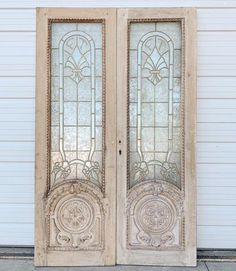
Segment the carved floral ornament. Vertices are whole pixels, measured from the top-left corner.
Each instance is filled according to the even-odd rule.
[[[127,222],[128,220],[127,229],[128,233],[127,238],[127,244],[128,248],[159,249],[173,248],[174,249],[181,248],[183,245],[181,236],[179,237],[177,233],[181,232],[183,221],[183,195],[178,188],[171,184],[163,181],[145,181],[137,185],[129,190],[127,206]]]
[[[46,216],[48,231],[48,235],[49,239],[48,248],[56,250],[68,250],[72,249],[79,250],[99,250],[103,248],[104,243],[104,217],[105,213],[103,201],[103,195],[96,185],[89,182],[65,181],[65,182],[54,187],[45,200],[46,206]]]

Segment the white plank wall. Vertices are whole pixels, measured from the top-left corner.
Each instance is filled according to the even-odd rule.
[[[112,1],[104,0],[67,0],[36,0],[0,0],[0,161],[0,245],[34,245],[34,169],[35,87],[35,6],[62,7],[144,7],[173,7],[194,6],[198,8],[198,112],[197,145],[198,206],[198,248],[236,248],[236,121],[236,0],[223,1],[219,0],[171,0],[167,1],[143,0]]]

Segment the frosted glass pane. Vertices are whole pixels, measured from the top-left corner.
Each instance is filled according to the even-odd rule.
[[[130,176],[130,186],[146,180],[161,180],[170,182],[180,187],[182,132],[180,117],[181,107],[181,43],[181,26],[180,22],[149,22],[145,23],[133,22],[130,24],[129,39],[129,152],[128,156]]]
[[[102,145],[103,141],[103,107],[102,92],[103,88],[102,84],[103,68],[103,28],[102,23],[87,22],[85,23],[52,23],[51,38],[51,140],[51,186],[64,180],[70,179],[78,179],[92,182],[100,186],[102,181],[103,157]]]

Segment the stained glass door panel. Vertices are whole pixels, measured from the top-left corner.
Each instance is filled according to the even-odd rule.
[[[37,149],[43,160],[38,162],[37,181],[37,210],[41,210],[42,216],[37,216],[36,227],[37,235],[35,265],[100,265],[115,264],[115,197],[115,159],[109,159],[115,152],[115,135],[113,127],[107,125],[107,121],[115,124],[115,110],[113,98],[115,93],[115,80],[114,70],[115,64],[115,46],[111,47],[115,40],[115,10],[97,10],[68,10],[40,9],[38,17],[38,44],[38,68],[40,75],[38,75],[38,97],[39,109],[38,117],[42,123],[43,114],[46,114],[46,120],[42,127],[38,124],[38,136]],[[40,145],[40,140],[48,142]],[[47,80],[44,86],[43,77]],[[45,153],[43,147],[47,148]],[[44,229],[44,234],[40,229]],[[62,19],[67,15],[66,19]]]
[[[156,11],[148,9],[143,11],[125,10],[119,12],[118,21],[126,20],[120,28],[120,32],[128,41],[127,46],[122,47],[122,42],[118,48],[118,67],[120,60],[127,59],[127,73],[121,71],[118,90],[127,88],[127,95],[120,96],[118,103],[118,108],[126,103],[126,118],[120,117],[118,123],[122,122],[122,128],[126,127],[127,132],[118,131],[121,140],[120,149],[126,149],[126,159],[118,154],[118,164],[126,170],[118,176],[118,188],[123,196],[118,199],[118,216],[123,216],[123,221],[118,228],[118,238],[120,246],[118,244],[118,262],[129,264],[154,264],[187,265],[195,264],[195,238],[190,239],[193,245],[189,250],[189,240],[185,240],[194,221],[188,223],[189,206],[195,206],[195,197],[190,204],[187,199],[192,191],[190,183],[194,186],[195,179],[194,175],[189,178],[187,172],[191,171],[189,161],[186,161],[186,153],[189,153],[187,142],[194,139],[188,130],[189,123],[194,126],[194,118],[189,120],[188,114],[190,97],[191,94],[193,115],[194,113],[194,87],[190,89],[186,83],[188,81],[186,73],[190,66],[187,60],[187,55],[189,43],[186,37],[190,27],[187,11],[180,11],[175,18],[173,9],[171,15],[166,11],[167,18],[165,18],[165,10]],[[191,149],[191,167],[194,167],[194,149]],[[194,208],[190,208],[193,216]],[[193,238],[196,233],[192,230]]]

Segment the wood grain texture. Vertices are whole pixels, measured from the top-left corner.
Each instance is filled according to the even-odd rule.
[[[116,180],[116,159],[114,159],[114,154],[116,150],[116,146],[115,142],[116,138],[116,108],[115,104],[116,90],[116,46],[115,42],[116,38],[116,11],[111,9],[48,9],[37,9],[37,68],[36,119],[36,188],[35,192],[36,196],[35,219],[35,266],[68,266],[111,265],[115,263],[115,218],[116,212],[115,208]],[[98,193],[90,187],[84,188],[85,184],[76,181],[75,180],[69,189],[69,182],[61,185],[62,191],[59,184],[48,196],[47,179],[48,157],[49,147],[47,139],[48,129],[50,124],[48,116],[49,112],[47,107],[48,91],[48,60],[47,55],[48,27],[48,19],[65,19],[82,20],[87,18],[92,19],[105,19],[105,72],[105,88],[106,90],[105,103],[105,180],[106,190],[103,198],[92,207],[95,208],[99,203],[104,211],[102,218],[103,227],[102,231],[106,233],[101,240],[104,244],[101,249],[92,248],[76,250],[70,247],[63,251],[57,250],[48,246],[51,242],[47,233],[45,197],[49,202],[54,199],[53,192],[59,197],[63,197],[64,193],[69,193],[70,189],[74,191],[80,191],[75,196],[79,198],[82,196],[91,200],[92,194],[98,199]],[[53,237],[54,232],[51,229],[50,233]],[[93,204],[93,202],[88,203]]]
[[[117,215],[119,222],[117,226],[117,263],[122,264],[161,265],[188,265],[192,266],[196,265],[196,184],[195,165],[196,121],[196,11],[193,9],[150,9],[119,9],[117,19],[118,23],[117,28],[118,43],[117,60],[117,100],[118,116],[117,139],[118,149],[122,151],[117,153],[117,168],[119,169],[117,173]],[[160,19],[183,18],[185,23],[185,36],[181,37],[185,39],[185,87],[185,109],[184,113],[185,123],[185,141],[184,145],[185,153],[185,197],[184,202],[185,230],[184,234],[185,242],[185,249],[179,250],[165,248],[154,250],[149,250],[144,248],[134,249],[128,246],[127,206],[128,202],[127,189],[127,153],[128,149],[127,140],[127,118],[128,106],[127,101],[128,81],[128,64],[127,66],[128,50],[127,44],[128,36],[128,19],[135,19],[150,19]],[[139,192],[137,192],[137,197],[139,196]],[[129,205],[131,200],[129,198]]]

